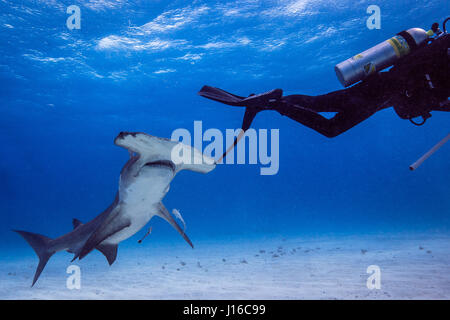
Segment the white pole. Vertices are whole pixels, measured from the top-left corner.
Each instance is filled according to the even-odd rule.
[[[438,143],[420,158],[409,167],[411,171],[416,169],[427,159],[441,147],[449,140],[450,140],[450,134],[447,135],[447,136]]]
[[[241,128],[241,130],[238,136],[234,142],[226,151],[216,162],[218,164],[222,162],[222,161],[226,156],[237,144],[242,138],[243,137],[245,132]]]

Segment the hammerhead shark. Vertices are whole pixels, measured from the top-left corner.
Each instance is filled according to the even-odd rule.
[[[216,164],[213,159],[204,155],[196,149],[180,142],[157,137],[142,133],[121,132],[114,140],[115,145],[125,148],[129,151],[130,158],[121,170],[119,184],[119,189],[112,204],[103,212],[90,221],[84,224],[77,219],[73,219],[73,230],[55,239],[51,239],[42,235],[19,230],[13,230],[21,235],[35,251],[39,258],[39,263],[36,270],[32,285],[35,284],[51,256],[57,252],[65,250],[75,255],[72,261],[83,258],[93,250],[98,249],[104,255],[110,265],[115,261],[117,256],[118,244],[132,236],[144,227],[150,220],[155,215],[164,219],[177,230],[193,249],[193,244],[163,204],[162,200],[168,191],[171,181],[180,170],[188,170],[203,173],[207,173],[213,170]],[[182,152],[184,156],[183,161],[173,156]]]

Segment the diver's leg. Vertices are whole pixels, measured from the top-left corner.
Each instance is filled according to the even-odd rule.
[[[339,112],[344,111],[349,108],[349,103],[345,103],[344,95],[345,96],[344,90],[340,90],[342,91],[338,91],[323,95],[316,96],[300,95],[300,94],[285,96],[282,98],[282,102],[292,106],[297,106],[303,109],[315,112]]]
[[[286,106],[276,109],[279,113],[286,116],[312,129],[329,138],[335,137],[362,122],[374,114],[378,110],[373,108],[366,108],[362,107],[359,109],[357,108],[349,109],[337,113],[333,118],[329,119],[326,118],[316,112],[305,109],[295,105],[284,104]]]
[[[274,110],[328,137],[334,137],[348,130],[371,116],[378,111],[389,106],[391,90],[389,75],[383,74],[374,78],[370,81],[359,83],[352,87],[322,95],[315,96],[299,95],[292,95],[283,97],[281,101],[277,101]],[[333,118],[328,119],[319,114],[321,112],[338,112]]]

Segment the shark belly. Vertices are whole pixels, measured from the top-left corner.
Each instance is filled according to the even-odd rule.
[[[142,229],[150,220],[154,214],[151,214],[152,208],[148,207],[145,211],[137,210],[134,208],[122,209],[125,211],[122,214],[121,218],[125,218],[130,221],[130,225],[117,232],[105,239],[102,243],[113,244],[117,244],[131,237]]]
[[[120,212],[116,219],[126,219],[130,221],[130,225],[108,237],[103,242],[111,244],[112,243],[116,244],[129,238],[142,229],[158,211],[159,205],[168,190],[170,181],[173,179],[174,173],[172,168],[160,164],[146,166],[141,169],[138,176],[134,179],[133,183],[127,185],[127,188],[120,188]]]

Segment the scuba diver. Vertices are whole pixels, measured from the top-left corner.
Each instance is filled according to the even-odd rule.
[[[448,18],[443,21],[443,31],[440,30],[438,23],[434,23],[428,32],[419,28],[413,28],[399,33],[394,37],[375,46],[336,65],[335,70],[337,77],[346,89],[316,96],[298,95],[283,96],[282,89],[276,89],[266,93],[244,97],[238,96],[217,88],[205,86],[200,90],[199,95],[228,105],[246,107],[241,133],[235,140],[235,144],[225,152],[221,159],[237,144],[251,124],[257,113],[264,110],[274,110],[312,129],[329,138],[338,136],[381,110],[392,106],[400,118],[409,120],[416,125],[422,125],[431,116],[430,111],[450,111],[450,35],[445,28]],[[336,112],[335,116],[329,119],[319,114],[323,112]],[[423,117],[421,122],[414,121],[418,117]],[[379,72],[389,67],[389,71]]]

